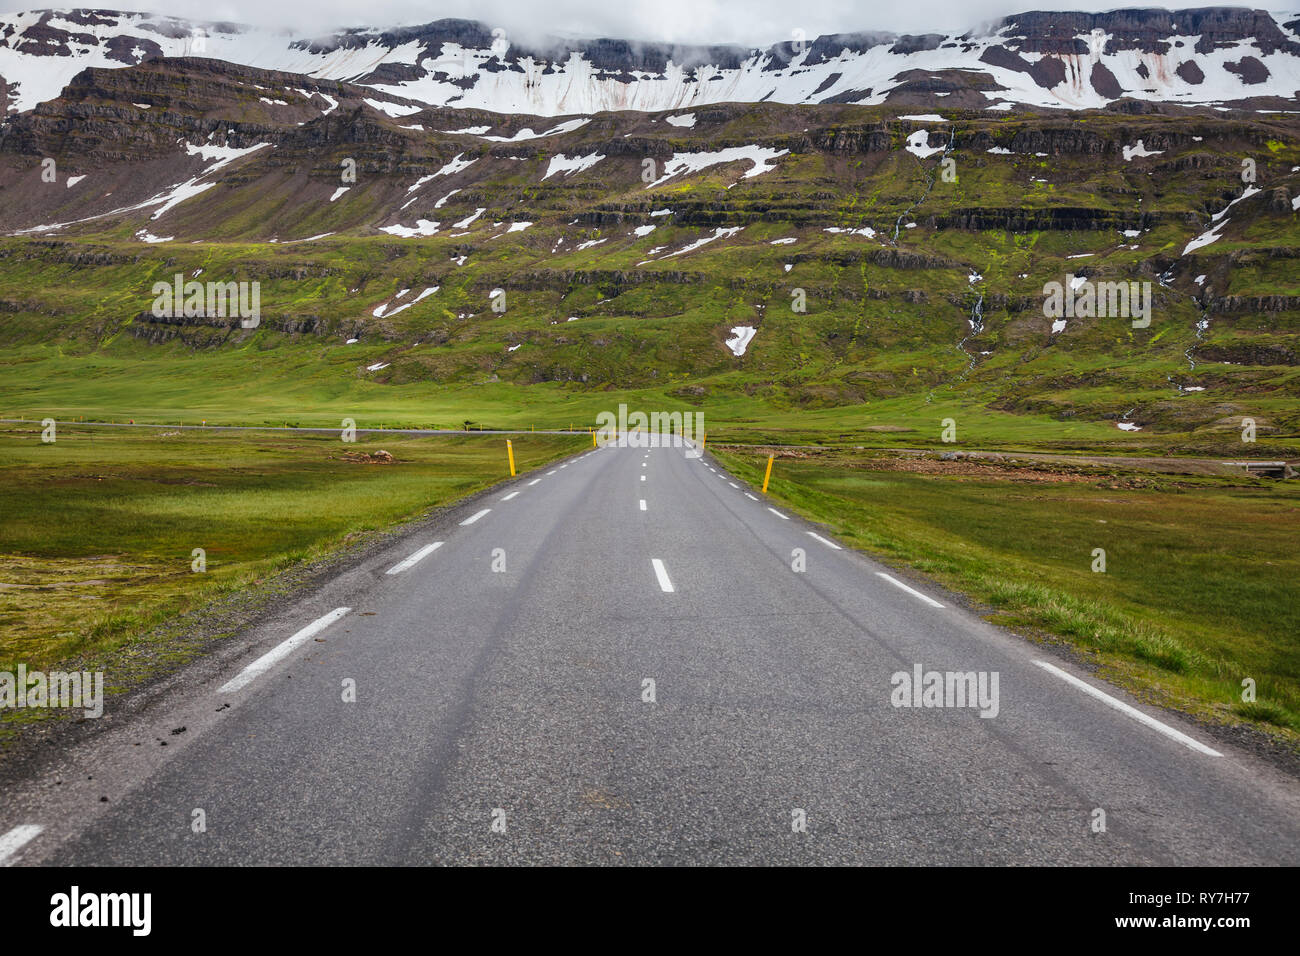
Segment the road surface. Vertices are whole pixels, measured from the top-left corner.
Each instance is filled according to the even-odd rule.
[[[1215,741],[1198,726],[1135,701],[1077,667],[965,611],[945,592],[838,547],[828,534],[789,515],[705,458],[657,447],[599,449],[532,473],[466,502],[295,600],[187,671],[157,702],[76,746],[10,792],[0,807],[0,860],[23,864],[1300,864],[1300,787],[1264,761]],[[998,708],[894,706],[896,673],[910,674],[920,670],[998,675]]]

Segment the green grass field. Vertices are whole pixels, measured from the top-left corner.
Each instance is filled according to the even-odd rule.
[[[925,474],[894,470],[870,452],[834,451],[776,459],[769,494],[807,517],[824,523],[849,543],[894,564],[912,567],[989,607],[994,621],[1064,638],[1112,677],[1149,699],[1216,720],[1252,719],[1295,740],[1300,729],[1300,564],[1300,484],[1259,479],[1177,478],[1132,472],[1105,474],[1085,470],[970,466],[955,474]],[[753,449],[709,445],[721,461],[757,486],[761,484],[767,456]],[[1242,680],[1256,681],[1257,701],[1242,701]],[[1093,571],[1094,549],[1105,550],[1105,573]]]
[[[0,657],[0,670],[11,670],[19,661],[35,669],[74,657],[94,659],[138,639],[163,619],[199,607],[213,598],[253,586],[274,573],[323,556],[345,544],[450,503],[510,476],[504,439],[498,436],[405,437],[392,434],[345,444],[336,436],[283,433],[208,433],[170,429],[102,429],[61,427],[53,444],[42,444],[39,426],[0,425]],[[586,433],[580,436],[515,436],[514,449],[520,473],[588,446]],[[382,449],[397,459],[389,464],[349,460]],[[192,570],[196,547],[206,552],[206,572]]]

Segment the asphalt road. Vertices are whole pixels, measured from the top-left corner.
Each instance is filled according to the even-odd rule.
[[[1254,755],[1214,741],[1199,727],[1146,705],[958,606],[950,595],[841,548],[704,459],[670,448],[607,448],[520,478],[460,507],[297,600],[192,670],[161,701],[71,750],[0,804],[0,859],[25,864],[787,863],[792,864],[1300,864],[1300,786]],[[966,706],[896,708],[891,675],[930,670],[998,674],[997,716]],[[346,681],[355,681],[355,702],[344,701]]]

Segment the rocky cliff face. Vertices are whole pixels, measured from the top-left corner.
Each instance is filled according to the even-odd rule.
[[[24,111],[56,96],[82,69],[130,66],[152,57],[200,56],[327,80],[345,80],[418,103],[550,116],[604,111],[685,109],[720,102],[835,103],[871,104],[959,94],[962,106],[1094,108],[1125,98],[1152,102],[1209,103],[1256,100],[1261,105],[1293,100],[1300,85],[1300,22],[1245,8],[1214,7],[1179,11],[1139,9],[1102,13],[1032,12],[1010,15],[987,28],[956,34],[896,35],[866,31],[830,35],[756,49],[735,46],[646,43],[618,38],[513,41],[508,29],[453,18],[390,30],[352,29],[317,37],[283,36],[234,24],[188,22],[168,17],[86,10],[42,11],[0,16],[0,92],[10,111]]]

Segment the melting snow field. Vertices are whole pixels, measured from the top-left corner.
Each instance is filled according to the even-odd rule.
[[[720,238],[727,238],[740,232],[745,227],[718,227],[713,235],[702,238],[677,251],[670,253],[662,258],[669,258],[692,251]]]
[[[376,100],[367,98],[363,101],[373,108],[393,118],[397,118],[409,115],[421,111],[422,107],[415,105],[405,106]]]
[[[942,152],[943,147],[932,147],[928,146],[929,132],[925,130],[917,130],[908,137],[905,149],[920,159],[924,159],[936,153]]]
[[[826,227],[823,231],[834,234],[859,235],[869,238],[874,238],[876,234],[875,230],[869,226],[865,226],[857,229],[853,229],[845,227]],[[794,240],[788,240],[793,242]]]
[[[1130,422],[1118,422],[1117,427],[1122,430],[1127,431],[1137,431],[1141,430],[1141,426],[1135,424]]]
[[[486,207],[478,207],[474,213],[458,222],[454,223],[452,228],[461,229],[465,229],[477,219],[486,211]]]
[[[551,158],[547,171],[541,179],[545,180],[558,173],[570,174],[583,171],[590,168],[605,158],[604,154],[594,153],[584,156],[567,157],[564,153]]]
[[[1126,162],[1130,161],[1134,156],[1143,157],[1158,155],[1162,154],[1164,150],[1147,150],[1144,146],[1144,141],[1140,138],[1135,145],[1122,147],[1123,157]]]
[[[580,118],[563,122],[541,133],[536,133],[530,128],[526,127],[509,137],[485,135],[481,133],[470,135],[477,135],[486,140],[497,142],[519,142],[571,132],[591,122],[589,118]],[[449,132],[468,133],[470,129]]]
[[[743,356],[756,333],[756,328],[749,326],[736,326],[731,329],[732,336],[726,340],[726,345],[736,357]]]
[[[747,161],[752,164],[750,169],[744,174],[744,178],[751,178],[771,171],[776,168],[774,160],[790,151],[750,145],[752,146],[733,147],[714,152],[686,153],[674,153],[672,158],[664,164],[664,174],[658,179],[647,185],[647,189],[657,186],[679,175],[698,172],[711,166],[738,161]]]
[[[389,302],[382,304],[371,312],[375,317],[382,318],[394,316],[416,304],[428,296],[437,292],[440,287],[435,286],[427,288],[411,301],[388,311]],[[392,297],[394,301],[403,297],[411,290],[402,289]]]
[[[466,160],[462,160],[462,153],[458,153],[455,157],[433,174],[433,176],[448,175],[453,175],[467,168],[477,161],[477,157],[473,159]]]
[[[688,113],[665,117],[665,121],[671,125],[678,127],[693,128],[696,122],[696,117],[694,113]]]
[[[1210,244],[1221,238],[1220,231],[1227,225],[1230,220],[1225,218],[1228,211],[1238,203],[1247,198],[1260,192],[1260,188],[1252,185],[1247,187],[1240,196],[1235,199],[1222,210],[1212,216],[1212,222],[1217,223],[1209,229],[1189,242],[1184,249],[1182,255],[1185,256],[1194,251]]]
[[[415,227],[409,227],[398,224],[382,227],[380,231],[399,237],[410,238],[418,236],[427,237],[434,235],[438,230],[440,223],[436,221],[432,221],[425,219],[418,219]]]

